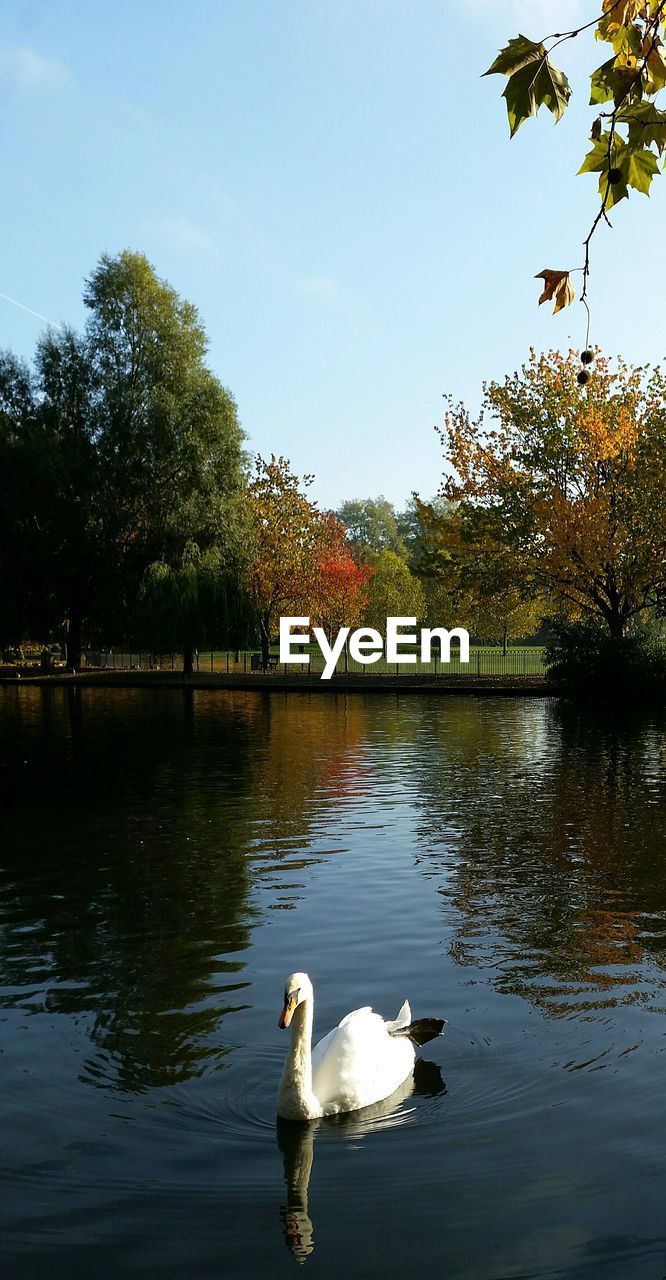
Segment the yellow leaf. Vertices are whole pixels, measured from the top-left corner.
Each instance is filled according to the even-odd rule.
[[[539,300],[539,305],[545,301],[554,300],[555,304],[553,315],[572,303],[575,297],[575,291],[568,272],[545,269],[534,277],[544,279],[544,288]]]
[[[618,72],[628,72],[635,71],[637,66],[637,60],[636,56],[632,54],[622,53],[615,58],[613,66]]]
[[[647,65],[655,92],[659,91],[663,87],[666,82],[666,57],[663,46],[661,47],[655,47],[649,55],[647,61]]]
[[[608,31],[627,26],[637,17],[644,6],[644,0],[603,0],[603,13],[609,15]]]

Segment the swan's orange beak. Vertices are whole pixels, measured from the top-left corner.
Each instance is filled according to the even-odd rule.
[[[288,1028],[292,1019],[293,1013],[297,1003],[297,996],[291,995],[285,999],[284,1006],[278,1022],[279,1028],[284,1029]]]

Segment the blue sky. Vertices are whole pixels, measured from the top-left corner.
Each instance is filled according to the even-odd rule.
[[[593,17],[599,6],[587,0],[188,0],[4,0],[0,63],[4,197],[0,211],[0,291],[54,321],[83,324],[81,287],[100,254],[130,247],[145,252],[158,271],[199,307],[210,341],[209,364],[235,395],[251,449],[287,455],[296,471],[315,473],[313,492],[323,505],[382,492],[401,506],[414,488],[426,496],[436,491],[443,466],[436,434],[445,391],[477,407],[482,381],[511,372],[536,348],[581,346],[584,314],[577,304],[557,317],[537,306],[539,269],[580,265],[581,243],[595,213],[595,179],[575,176],[584,154],[589,123],[586,76],[605,51],[585,36],[560,54],[576,91],[571,110],[556,128],[545,114],[509,142],[500,77],[479,78],[502,43],[519,31],[534,38]],[[615,211],[613,233],[602,227],[593,244],[593,341],[638,363],[662,358],[663,196],[659,177],[650,200],[636,194]],[[29,358],[43,323],[0,298],[0,344]]]

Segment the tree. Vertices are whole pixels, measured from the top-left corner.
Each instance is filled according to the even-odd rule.
[[[581,300],[586,301],[590,270],[590,243],[602,219],[610,226],[608,212],[633,189],[647,195],[666,150],[666,112],[656,107],[658,96],[666,83],[666,0],[602,0],[601,11],[593,20],[567,32],[557,32],[536,42],[519,35],[502,49],[486,74],[503,74],[508,78],[504,93],[512,138],[526,118],[536,115],[541,106],[546,106],[558,122],[566,110],[572,91],[566,76],[552,63],[550,55],[562,44],[576,38],[581,32],[595,27],[595,36],[613,51],[591,74],[590,104],[598,112],[591,128],[591,146],[578,172],[598,174],[600,204],[585,240]],[[556,311],[573,301],[574,291],[569,272],[547,269],[539,274],[545,280],[540,302],[554,298]]]
[[[424,593],[419,579],[413,575],[405,561],[393,551],[386,549],[370,556],[369,562],[374,571],[369,584],[370,599],[365,612],[364,623],[385,635],[387,616],[403,616],[421,618],[424,610]]]
[[[315,584],[316,600],[314,606],[319,620],[330,640],[342,626],[355,627],[361,622],[369,600],[369,584],[374,572],[373,566],[354,558],[349,546],[344,526],[331,512],[325,519],[325,549],[317,565]]]
[[[192,673],[195,649],[238,646],[252,642],[255,628],[254,614],[235,572],[230,571],[219,548],[213,547],[203,553],[196,543],[190,543],[184,549],[180,564],[175,566],[155,561],[149,568],[141,589],[140,612],[143,634],[153,652],[180,651],[184,656],[184,674]]]
[[[507,591],[496,590],[486,601],[477,599],[467,621],[463,623],[480,642],[490,640],[501,644],[503,655],[507,654],[510,641],[532,636],[536,631],[541,621],[544,612],[542,603],[537,599],[524,598],[517,585],[513,582]]]
[[[427,533],[423,517],[423,505],[417,495],[413,494],[401,512],[397,513],[396,519],[399,533],[406,549],[406,557],[411,569],[418,573],[423,556],[426,549]],[[447,510],[448,504],[444,499],[437,495],[428,502],[428,507],[442,514]]]
[[[461,507],[442,510],[441,504],[420,503],[424,528],[424,551],[421,562],[429,625],[434,606],[441,612],[432,619],[438,624],[444,617],[468,629],[477,639],[500,641],[505,654],[510,639],[526,636],[535,631],[544,611],[533,576],[527,574],[520,554],[510,545],[504,545],[499,539],[500,533],[490,531],[486,508],[473,514]]]
[[[577,620],[553,619],[550,626],[550,635],[545,654],[548,680],[578,699],[611,702],[614,706],[623,703],[636,704],[647,699],[653,708],[666,702],[666,647],[641,629],[636,629],[622,639],[614,637],[594,619]]]
[[[325,519],[300,486],[309,487],[312,476],[304,476],[302,482],[292,473],[287,459],[272,455],[269,462],[257,456],[254,478],[247,489],[252,532],[252,546],[243,582],[257,615],[261,638],[263,667],[268,667],[271,640],[277,629],[279,617],[284,614],[309,614],[312,601],[316,598],[318,565],[325,551]]]
[[[39,525],[39,555],[57,610],[68,619],[68,666],[78,668],[84,625],[107,633],[128,623],[149,565],[156,561],[177,567],[188,544],[195,542],[202,552],[217,545],[229,560],[238,552],[236,498],[242,479],[242,434],[232,398],[205,364],[206,337],[195,308],[158,277],[143,255],[126,251],[114,258],[104,255],[86,285],[84,299],[90,314],[83,335],[49,332],[38,345],[34,371],[18,396],[4,386],[0,414],[11,421],[14,435],[30,439],[51,474],[48,492],[39,491],[40,506],[33,519]]]
[[[30,369],[10,353],[0,353],[0,645],[19,645],[31,635],[46,636],[56,619],[44,554],[43,514],[53,487],[53,473],[42,445]]]
[[[502,644],[502,653],[507,653],[508,641],[534,634],[545,611],[543,600],[534,594],[534,586],[525,575],[519,556],[509,550],[463,538],[454,518],[439,518],[434,515],[428,576],[421,578],[425,596],[425,619],[429,626],[452,625],[466,627],[476,639]]]
[[[584,391],[578,384],[575,353],[533,356],[520,373],[485,388],[484,409],[494,421],[487,429],[483,414],[474,421],[463,406],[450,403],[443,435],[446,462],[454,471],[444,479],[443,492],[456,506],[455,521],[430,520],[433,538],[450,551],[465,547],[465,572],[481,586],[486,573],[506,574],[507,586],[523,584],[526,600],[542,591],[575,614],[600,618],[613,638],[623,636],[632,617],[664,598],[666,554],[666,443],[665,380],[659,369],[632,369],[619,360],[615,369],[599,356],[596,377]]]
[[[369,552],[392,551],[405,559],[407,555],[407,548],[398,525],[398,518],[392,503],[380,494],[377,498],[353,499],[345,501],[336,513],[346,528],[350,544],[358,551]]]

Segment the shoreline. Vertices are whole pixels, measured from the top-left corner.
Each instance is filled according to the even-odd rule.
[[[550,684],[541,676],[413,676],[339,674],[324,682],[319,676],[300,675],[295,676],[278,673],[259,673],[240,675],[198,672],[185,676],[182,672],[158,671],[115,671],[102,670],[71,673],[60,672],[49,674],[0,676],[0,687],[40,687],[180,689],[306,693],[369,692],[376,693],[560,697],[562,691]]]

